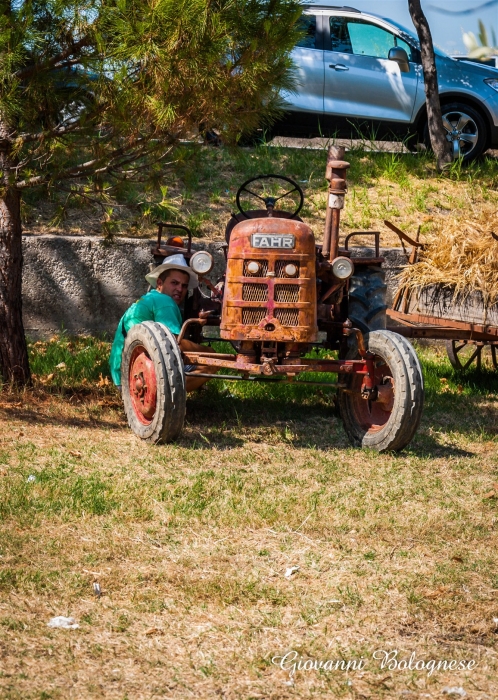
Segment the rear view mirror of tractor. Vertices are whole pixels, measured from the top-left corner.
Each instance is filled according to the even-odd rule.
[[[186,381],[195,371],[198,378],[287,383],[309,383],[303,373],[336,373],[337,381],[312,381],[313,385],[334,385],[338,393],[338,405],[346,433],[352,444],[377,450],[400,450],[409,444],[419,426],[424,400],[423,378],[419,362],[409,341],[386,328],[386,289],[377,233],[373,257],[351,256],[350,241],[356,234],[349,234],[342,249],[339,243],[340,217],[346,201],[348,164],[344,159],[344,148],[330,147],[325,173],[329,183],[325,229],[322,243],[318,243],[312,230],[298,217],[305,198],[299,185],[289,178],[270,174],[244,181],[236,195],[237,210],[226,227],[225,271],[218,281],[207,279],[213,262],[207,252],[192,252],[190,242],[185,246],[182,239],[170,238],[164,246],[160,238],[165,224],[161,224],[155,254],[165,256],[181,250],[209,294],[196,288],[188,300],[183,328],[176,339],[159,324],[148,322],[134,327],[125,343],[122,367],[123,398],[130,428],[141,438],[154,443],[172,441],[181,433],[186,407]],[[205,345],[204,328],[218,325],[220,338],[233,344],[236,354],[215,353]],[[337,359],[311,359],[307,356],[314,347],[337,351]],[[187,341],[198,343],[195,350],[189,349]]]

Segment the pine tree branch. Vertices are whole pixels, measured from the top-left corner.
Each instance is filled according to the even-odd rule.
[[[144,146],[150,140],[142,137],[127,145],[117,149],[101,158],[97,158],[81,163],[66,170],[59,172],[55,178],[49,174],[34,176],[15,183],[14,187],[19,190],[29,187],[47,183],[52,179],[62,180],[68,178],[76,178],[90,175],[96,175],[111,171],[137,159],[146,154],[148,149]]]
[[[35,74],[44,70],[49,70],[57,67],[82,48],[91,45],[90,37],[88,35],[83,37],[78,41],[73,43],[57,55],[45,62],[32,64],[15,72],[14,77],[20,80],[28,78]],[[74,59],[75,63],[79,62],[78,60]],[[81,60],[81,55],[78,59]]]
[[[55,127],[52,129],[36,133],[22,133],[16,136],[12,141],[19,142],[23,144],[28,143],[45,141],[48,138],[53,137],[55,138],[69,134],[84,133],[87,129],[79,126],[79,124],[75,124],[67,127]]]

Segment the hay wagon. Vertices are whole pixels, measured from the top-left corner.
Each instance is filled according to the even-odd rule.
[[[455,299],[453,289],[435,284],[421,288],[416,295],[409,287],[401,286],[394,297],[392,308],[387,310],[387,315],[391,323],[387,328],[409,338],[422,338],[446,341],[446,348],[449,360],[454,369],[461,371],[469,369],[479,369],[486,364],[498,371],[498,303],[491,306],[484,303],[482,296],[479,292],[473,292],[466,296]],[[425,246],[417,239],[413,239],[387,220],[385,224],[398,235],[404,248],[405,242],[412,246],[408,261],[409,265],[416,264],[419,252]],[[498,234],[491,233],[490,245],[494,244],[492,238],[498,243]]]

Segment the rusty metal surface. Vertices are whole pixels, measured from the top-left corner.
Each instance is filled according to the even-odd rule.
[[[207,319],[193,318],[186,320],[183,324],[177,339],[178,346],[185,336],[187,331],[191,325],[196,325],[203,326],[207,324]]]
[[[315,241],[311,229],[301,221],[273,218],[251,219],[238,223],[231,233],[227,264],[226,281],[220,328],[220,337],[226,340],[296,342],[305,343],[314,342],[318,339],[315,261]],[[250,237],[254,234],[294,235],[295,247],[291,249],[275,248],[253,248]],[[282,276],[283,266],[291,262],[298,267],[297,276],[289,277]],[[260,262],[260,270],[255,274],[248,273],[247,264],[252,261]]]
[[[368,374],[368,361],[360,360],[328,360],[298,359],[295,364],[279,365],[273,362],[271,370],[274,375],[287,375],[298,374],[302,372],[315,372]],[[201,364],[207,367],[231,369],[250,374],[259,375],[268,373],[265,369],[265,363],[258,364],[239,361],[237,355],[223,356],[212,353],[193,352],[185,351],[182,356],[186,364]]]
[[[498,341],[498,335],[483,334],[472,331],[433,326],[414,326],[410,325],[404,326],[387,325],[386,330],[391,331],[408,338],[416,339],[445,340],[477,340],[489,343]]]
[[[396,233],[402,242],[406,242],[415,248],[423,249],[425,244],[421,243],[418,239],[418,234],[416,241],[410,237],[400,229],[388,220],[384,220],[384,224],[391,230]],[[419,230],[420,233],[420,227]]]
[[[196,373],[186,373],[186,376],[192,376],[197,378],[218,379],[233,381],[254,381],[260,383],[264,382],[269,383],[287,384],[310,385],[325,387],[342,388],[346,388],[348,384],[340,382],[325,382],[302,380],[297,380],[292,376],[286,378],[285,376],[274,378],[259,376],[244,377],[239,375],[229,375],[213,374],[194,372]]]
[[[182,253],[187,259],[191,256],[192,236],[190,229],[184,225],[161,222],[156,222],[158,229],[158,234],[156,246],[152,251],[152,254],[157,257],[166,257],[173,254]],[[186,232],[188,237],[188,243],[187,248],[177,246],[165,245],[161,246],[163,229],[165,228],[171,230],[178,229]]]
[[[344,197],[347,191],[347,170],[351,167],[349,163],[343,160],[345,153],[345,148],[341,146],[330,146],[328,152],[325,178],[329,181],[324,238],[322,249],[322,255],[332,261],[337,257],[339,244],[340,211],[344,206]]]
[[[153,362],[148,356],[146,348],[140,345],[136,347],[130,360],[129,369],[129,383],[131,403],[135,414],[140,423],[148,426],[151,422],[156,411],[157,393],[157,381]]]
[[[372,232],[365,232],[353,232],[349,234],[345,238],[344,247],[346,251],[349,251],[349,241],[354,237],[359,237],[357,236],[366,237],[374,236],[375,255],[375,259],[380,259],[380,232],[376,231]]]
[[[388,329],[407,337],[419,337],[437,339],[461,339],[489,341],[494,342],[498,337],[498,327],[489,325],[467,323],[428,315],[413,313],[404,313],[388,309],[387,314],[389,318],[403,324],[403,326],[389,326]]]
[[[365,258],[356,257],[352,256],[351,259],[355,266],[355,267],[362,266],[377,265],[381,265],[385,262],[385,258],[381,256],[377,258],[369,258],[365,257]]]

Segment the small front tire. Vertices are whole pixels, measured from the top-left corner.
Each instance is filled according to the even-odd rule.
[[[375,354],[375,385],[386,388],[382,401],[373,401],[361,398],[362,374],[343,375],[348,387],[340,391],[338,399],[339,409],[345,430],[352,443],[357,446],[366,447],[379,451],[399,451],[408,445],[414,436],[420,422],[424,399],[424,391],[423,376],[417,356],[409,342],[398,334],[387,331],[371,331],[368,337],[368,349]]]
[[[181,433],[185,417],[186,399],[185,377],[179,348],[175,338],[167,328],[161,324],[148,321],[132,327],[127,335],[123,352],[121,375],[123,402],[129,426],[136,435],[145,441],[153,443],[166,443],[175,440]]]

